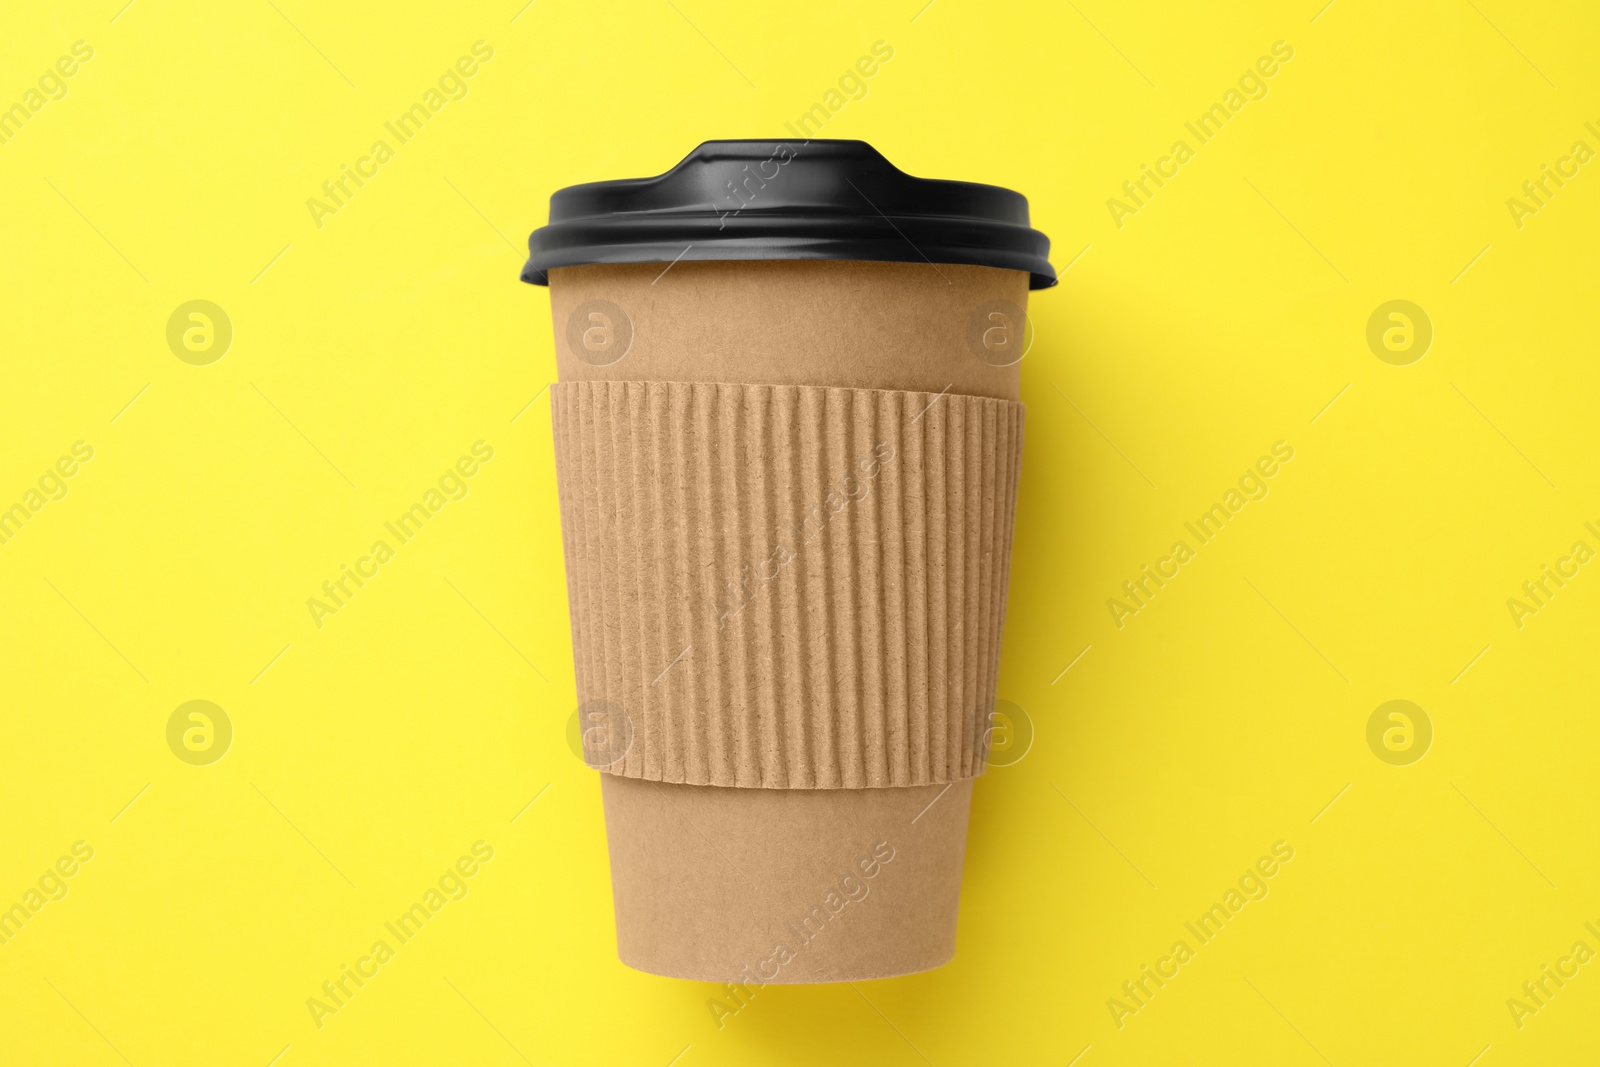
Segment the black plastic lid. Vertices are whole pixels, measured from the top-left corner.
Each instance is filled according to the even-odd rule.
[[[550,224],[532,232],[522,281],[547,285],[547,270],[563,266],[651,262],[750,260],[848,260],[969,264],[1028,271],[1033,290],[1055,285],[1057,278],[1048,261],[1049,238],[1030,227],[1026,197],[992,185],[912,177],[897,169],[867,142],[846,140],[787,142],[733,140],[705,142],[667,173],[655,177],[597,182],[562,188],[551,197]]]

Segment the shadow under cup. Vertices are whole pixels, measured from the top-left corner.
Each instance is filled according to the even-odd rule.
[[[549,272],[559,376],[552,403],[579,700],[608,708],[603,741],[585,756],[602,771],[620,958],[633,968],[676,977],[749,983],[841,981],[932,969],[952,958],[970,798],[995,692],[1022,424],[1019,367],[975,354],[973,329],[991,307],[1026,307],[1028,273],[982,266],[838,261],[753,261],[571,266]]]

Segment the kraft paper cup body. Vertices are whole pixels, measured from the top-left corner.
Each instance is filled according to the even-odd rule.
[[[1027,271],[952,264],[777,260],[583,265],[549,271],[558,371],[552,402],[578,695],[587,723],[586,758],[601,771],[621,961],[659,975],[734,983],[727,1009],[761,984],[869,979],[929,970],[952,958],[972,780],[981,772],[997,677],[1022,433],[1019,372],[1029,280]]]

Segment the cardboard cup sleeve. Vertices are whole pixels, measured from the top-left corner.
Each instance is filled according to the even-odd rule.
[[[1023,406],[998,398],[902,390],[700,382],[589,380],[552,385],[552,407],[580,711],[606,724],[603,743],[585,757],[602,769],[621,958],[651,973],[721,981],[798,982],[880,977],[937,967],[951,956],[972,778],[983,770],[985,730],[995,688],[1022,436]]]

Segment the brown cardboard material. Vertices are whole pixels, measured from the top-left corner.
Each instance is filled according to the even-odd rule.
[[[1009,523],[1021,444],[1021,404],[997,399],[895,390],[667,382],[572,382],[552,387],[558,465],[565,491],[578,689],[583,699],[602,698],[628,715],[633,742],[609,772],[673,783],[773,788],[861,788],[943,783],[979,774],[978,725],[995,688]]]
[[[780,984],[863,980],[914,973],[943,965],[954,955],[958,900],[972,786],[970,779],[955,785],[863,790],[770,790],[680,786],[602,775],[612,868],[619,956],[629,967],[666,976],[743,984]]]
[[[975,345],[997,313],[1021,319],[1029,277],[1021,271],[933,264],[789,261],[581,266],[550,271],[559,372],[552,401],[579,699],[618,711],[603,780],[621,959],[656,974],[733,981],[808,982],[892,976],[936,966],[951,957],[971,779],[982,770],[984,733],[994,700],[1022,429],[1018,366],[999,366]],[[782,931],[819,905],[833,936]],[[864,855],[875,870],[828,897]],[[792,951],[771,977],[760,967],[781,944]],[[870,860],[880,841],[895,852],[890,863]]]
[[[559,381],[680,381],[816,385],[939,392],[1020,400],[1020,365],[993,366],[974,355],[967,338],[975,310],[998,301],[1026,310],[1028,278],[1024,272],[966,265],[819,261],[756,261],[576,266],[552,269],[550,287]],[[626,355],[603,367],[584,360],[568,343],[568,324],[573,312],[592,300],[606,300],[624,311],[631,323],[633,343]]]

